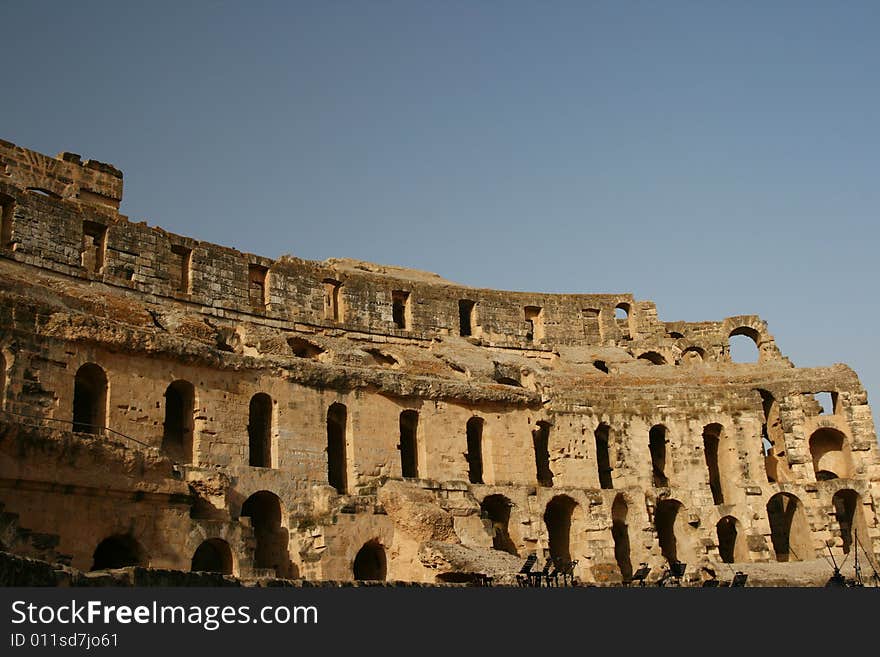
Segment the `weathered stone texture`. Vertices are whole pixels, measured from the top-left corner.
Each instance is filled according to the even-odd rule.
[[[579,580],[601,584],[620,582],[644,561],[657,577],[667,561],[684,560],[694,581],[734,564],[770,581],[814,581],[828,549],[875,560],[880,548],[876,509],[880,468],[876,436],[865,390],[847,365],[799,369],[783,356],[761,318],[749,315],[696,323],[659,321],[654,304],[625,294],[560,295],[504,292],[459,286],[434,274],[343,259],[311,262],[288,256],[273,260],[167,233],[121,216],[122,172],[68,153],[52,159],[0,140],[0,198],[4,218],[0,254],[0,506],[0,545],[9,552],[87,569],[115,565],[217,570],[246,578],[272,575],[317,580],[374,579],[457,582],[482,573],[503,582],[529,552],[576,561]],[[756,363],[731,362],[730,336],[748,335],[758,347]],[[833,392],[834,408],[824,414],[813,394]]]

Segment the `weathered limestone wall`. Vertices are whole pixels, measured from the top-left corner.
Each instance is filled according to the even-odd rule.
[[[432,582],[481,572],[501,576],[515,572],[528,552],[578,561],[575,572],[584,582],[619,582],[645,561],[658,576],[667,561],[686,561],[696,580],[735,564],[794,562],[821,569],[828,544],[841,555],[854,549],[855,533],[873,559],[880,551],[876,504],[880,490],[880,456],[866,395],[854,372],[844,365],[802,370],[784,358],[761,318],[741,315],[714,322],[660,322],[654,304],[625,294],[559,295],[501,292],[458,286],[433,274],[346,260],[310,262],[287,256],[275,261],[171,234],[119,216],[122,172],[66,154],[55,160],[0,141],[0,197],[3,225],[0,254],[0,548],[90,569],[105,538],[133,540],[139,548],[134,563],[172,569],[209,568],[246,577],[266,575],[334,580],[358,577]],[[754,340],[759,352],[755,363],[731,363],[729,337],[742,334]],[[834,412],[822,413],[814,393],[833,392]],[[334,442],[331,416],[344,408],[345,423]]]

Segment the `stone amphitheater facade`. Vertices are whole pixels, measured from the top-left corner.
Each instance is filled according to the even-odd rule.
[[[818,582],[830,572],[824,558],[876,563],[880,542],[876,510],[880,481],[877,439],[864,388],[846,365],[799,369],[783,356],[763,320],[751,315],[695,323],[659,321],[654,303],[625,294],[554,294],[507,292],[461,286],[429,273],[344,259],[315,262],[288,256],[273,260],[167,232],[119,214],[124,176],[112,166],[65,152],[52,158],[0,140],[0,550],[86,570],[132,566],[312,580],[386,579],[419,582],[464,581],[483,574],[504,583],[530,553],[572,562],[579,582],[601,584],[626,582],[641,563],[657,578],[669,562],[685,562],[690,584],[736,570],[753,573],[755,582]],[[755,363],[732,362],[730,337],[747,336],[758,347]]]

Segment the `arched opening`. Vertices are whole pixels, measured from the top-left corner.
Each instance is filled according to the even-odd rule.
[[[759,346],[760,335],[756,330],[749,327],[740,327],[733,330],[729,335],[729,351],[731,361],[735,363],[754,363],[759,361]]]
[[[231,549],[228,543],[224,539],[215,538],[209,539],[201,543],[193,555],[191,565],[191,571],[220,573],[223,574],[232,574],[233,570],[233,557]]]
[[[836,492],[832,499],[832,504],[836,520],[840,528],[840,535],[844,554],[848,554],[853,549],[857,549],[856,541],[862,545],[867,545],[869,540],[865,518],[862,512],[862,502],[860,496],[852,489],[843,489]]]
[[[172,458],[189,463],[193,461],[193,447],[194,387],[189,381],[177,380],[170,384],[165,392],[165,417],[163,433],[162,448]]]
[[[418,463],[418,447],[417,442],[418,420],[418,413],[412,409],[401,412],[399,419],[400,442],[398,447],[400,451],[401,461],[401,469],[402,477],[407,478],[416,478],[419,476]]]
[[[550,558],[566,561],[571,561],[571,535],[572,517],[577,504],[573,499],[565,495],[557,495],[547,505],[544,515],[544,520],[548,534],[548,544]]]
[[[686,559],[684,545],[684,508],[680,501],[670,499],[659,501],[655,509],[654,520],[662,555],[672,564],[681,559]]]
[[[732,516],[725,516],[718,521],[716,528],[719,554],[723,563],[733,563],[744,560],[741,547],[742,543],[740,538],[739,525],[738,521]]]
[[[271,397],[264,393],[257,393],[250,399],[249,410],[248,432],[249,440],[249,466],[272,468],[271,432],[272,428],[272,409],[273,403]]]
[[[683,351],[681,357],[681,363],[688,366],[702,363],[705,358],[705,354],[704,350],[698,347],[689,347]]]
[[[484,422],[482,418],[476,416],[469,419],[466,426],[467,446],[468,475],[470,483],[479,484],[483,484],[483,468],[482,445],[482,438]]]
[[[612,507],[612,535],[614,543],[614,549],[615,559],[622,576],[624,582],[630,581],[632,577],[632,570],[630,542],[627,519],[628,513],[628,506],[622,494],[618,494],[615,498]]]
[[[767,510],[771,533],[771,539],[777,561],[782,562],[809,560],[815,557],[812,545],[810,528],[801,502],[797,497],[789,493],[777,493],[767,502]]]
[[[848,478],[850,474],[849,457],[845,435],[836,429],[828,428],[820,428],[811,435],[809,444],[816,480],[821,481],[839,478]]]
[[[328,461],[328,483],[335,488],[339,494],[347,494],[347,465],[346,442],[347,409],[343,404],[333,403],[328,410],[327,419],[327,429],[328,443],[327,447]]]
[[[274,569],[276,577],[289,577],[292,573],[292,566],[289,556],[289,534],[287,529],[282,526],[282,509],[280,500],[277,495],[268,491],[259,491],[250,496],[242,505],[240,517],[249,517],[255,541],[253,564],[256,569]]]
[[[353,564],[353,575],[355,580],[385,581],[387,574],[387,562],[384,547],[375,539],[364,544],[356,555]]]
[[[615,322],[623,339],[630,339],[631,335],[630,328],[630,316],[631,306],[627,303],[620,303],[615,308]]]
[[[0,194],[0,248],[4,249],[10,247],[13,236],[13,225],[15,201],[12,197],[5,194]]]
[[[613,489],[612,472],[609,445],[609,438],[610,428],[606,423],[601,423],[594,432],[596,446],[597,460],[597,466],[600,485],[601,489]]]
[[[122,535],[116,535],[106,538],[99,543],[94,552],[93,557],[92,571],[127,567],[132,566],[142,566],[147,564],[146,554],[141,545],[131,535],[126,534]]]
[[[662,365],[667,363],[666,359],[662,355],[657,352],[653,351],[649,351],[642,354],[638,357],[638,360],[643,360],[648,362],[654,365]]]
[[[474,326],[474,318],[475,302],[471,300],[459,300],[458,304],[459,308],[459,329],[460,335],[466,337],[472,335]]]
[[[786,455],[784,432],[782,428],[779,404],[768,390],[758,389],[762,402],[763,417],[761,440],[761,448],[764,456],[765,468],[768,483],[783,483],[791,480],[792,478]]]
[[[533,444],[536,467],[536,477],[539,484],[546,487],[552,487],[553,483],[553,474],[550,468],[549,455],[549,447],[550,423],[543,421],[538,421],[536,429],[532,430]]]
[[[492,525],[493,548],[513,555],[518,556],[516,547],[509,533],[510,510],[513,504],[505,495],[495,494],[486,497],[481,504],[481,511],[483,516],[489,519]]]
[[[704,454],[708,471],[709,483],[715,505],[723,504],[724,500],[719,467],[719,447],[721,431],[722,427],[718,424],[711,424],[704,427],[703,434]]]
[[[654,425],[649,432],[649,449],[651,457],[652,469],[652,482],[654,487],[668,487],[669,481],[666,472],[666,445],[667,441],[666,437],[667,431],[663,425]]]
[[[107,396],[107,378],[103,369],[94,363],[87,363],[80,367],[75,375],[73,409],[73,431],[98,435],[106,425]]]
[[[324,318],[331,321],[337,322],[343,320],[343,316],[341,298],[341,291],[342,283],[333,279],[324,279],[323,283],[324,287]]]

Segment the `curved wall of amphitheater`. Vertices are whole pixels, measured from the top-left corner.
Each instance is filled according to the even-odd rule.
[[[670,561],[686,562],[692,583],[737,569],[785,582],[827,577],[829,553],[839,562],[851,555],[876,563],[880,542],[875,503],[880,477],[876,436],[865,392],[850,367],[797,368],[782,354],[761,318],[746,315],[699,323],[659,321],[654,303],[623,294],[549,295],[463,287],[428,273],[347,260],[311,262],[288,256],[272,260],[183,237],[120,216],[122,172],[67,152],[52,158],[0,141],[2,227],[0,258],[0,550],[88,569],[137,564],[158,568],[210,570],[250,576],[462,582],[478,572],[505,581],[530,553],[572,563],[581,582],[617,583],[645,563],[657,577]],[[754,342],[755,362],[733,363],[729,343],[736,338]]]

